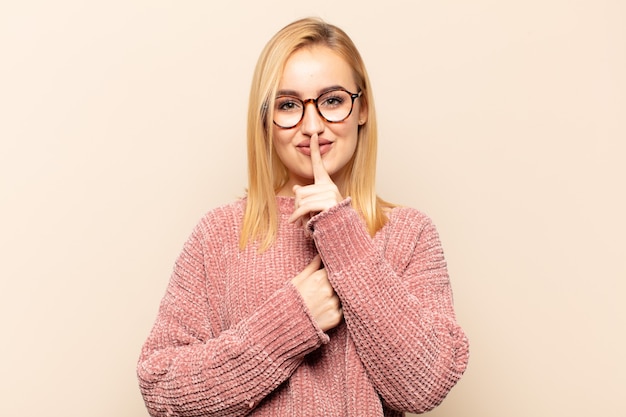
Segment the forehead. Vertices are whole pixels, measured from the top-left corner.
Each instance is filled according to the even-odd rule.
[[[300,49],[293,53],[286,62],[279,85],[279,90],[288,90],[295,91],[303,95],[314,95],[326,88],[330,86],[341,86],[353,92],[356,87],[352,69],[345,59],[329,48],[325,46],[313,46]]]

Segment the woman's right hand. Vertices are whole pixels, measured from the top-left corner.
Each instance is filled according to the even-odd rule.
[[[321,264],[320,256],[316,255],[314,259],[308,264],[302,272],[292,279],[292,283],[299,292],[314,319],[319,327],[325,332],[337,326],[341,321],[343,317],[340,300],[330,283],[325,268],[320,268]]]

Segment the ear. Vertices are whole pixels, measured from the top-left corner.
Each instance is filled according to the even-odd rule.
[[[361,105],[364,103],[360,101],[359,106],[359,113],[358,124],[363,126],[366,122],[368,118],[368,106],[366,105]]]

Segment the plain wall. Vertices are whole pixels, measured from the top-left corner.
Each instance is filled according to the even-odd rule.
[[[380,120],[378,191],[385,199],[419,208],[431,216],[440,231],[451,274],[458,318],[471,339],[471,359],[466,375],[432,416],[512,417],[617,415],[623,412],[626,254],[625,188],[626,170],[626,3],[622,1],[343,1],[290,2],[276,1],[23,1],[0,4],[0,309],[1,341],[0,416],[147,416],[136,384],[135,365],[141,346],[153,322],[174,261],[190,231],[205,211],[243,195],[246,184],[245,123],[248,91],[256,58],[271,35],[294,19],[315,14],[343,27],[357,43],[368,65]]]

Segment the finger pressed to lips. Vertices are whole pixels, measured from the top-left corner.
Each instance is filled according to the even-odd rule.
[[[317,134],[313,134],[308,142],[314,179],[314,183],[307,186],[303,186],[297,185],[292,188],[295,195],[294,211],[290,217],[289,222],[296,222],[299,224],[305,221],[316,213],[327,210],[339,202],[340,198],[337,188],[324,165],[320,148],[320,141]]]
[[[295,146],[299,152],[306,156],[311,157],[312,152],[311,145],[312,140],[305,140]],[[324,155],[330,151],[333,145],[333,142],[328,140],[322,139],[318,139],[318,143],[319,151],[320,155]]]
[[[324,166],[320,150],[319,139],[318,134],[313,134],[310,141],[311,159],[313,170],[314,180],[316,184],[323,182],[327,183],[327,182],[331,181],[330,177]]]

